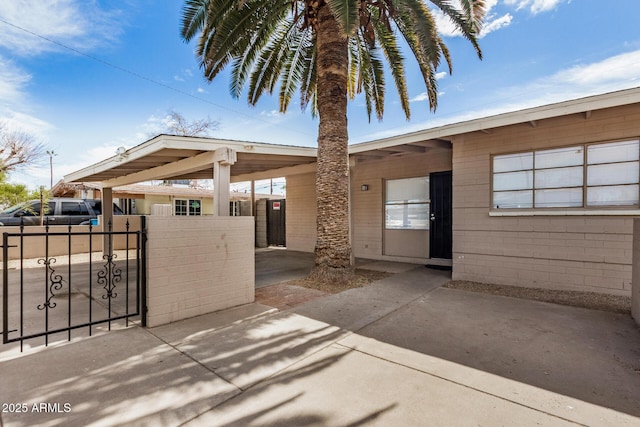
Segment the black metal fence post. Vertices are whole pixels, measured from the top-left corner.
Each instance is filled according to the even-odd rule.
[[[147,236],[146,217],[141,215],[141,244],[138,246],[141,248],[140,261],[139,263],[141,271],[139,275],[141,278],[141,283],[139,287],[141,291],[141,296],[139,300],[141,307],[140,311],[141,315],[141,325],[146,328],[147,324],[147,309],[148,311],[147,302],[147,254],[146,250],[147,242]]]

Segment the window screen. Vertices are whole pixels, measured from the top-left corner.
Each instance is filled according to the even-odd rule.
[[[420,177],[414,178],[391,180],[386,180],[385,213],[385,229],[429,229],[429,177]]]

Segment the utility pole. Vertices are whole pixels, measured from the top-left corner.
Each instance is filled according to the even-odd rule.
[[[47,154],[49,155],[50,161],[50,189],[52,189],[53,185],[53,156],[54,156],[58,155],[52,150],[47,150],[46,153]]]

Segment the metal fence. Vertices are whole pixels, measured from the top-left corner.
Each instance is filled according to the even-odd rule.
[[[2,295],[3,303],[3,343],[20,342],[21,352],[25,340],[44,337],[44,344],[48,345],[51,339],[72,339],[72,330],[75,336],[92,335],[96,329],[111,331],[113,325],[128,327],[133,320],[146,327],[146,261],[145,249],[146,245],[145,218],[141,217],[140,229],[133,230],[128,220],[123,231],[114,230],[110,221],[103,231],[92,226],[45,226],[43,232],[32,232],[21,225],[19,232],[4,232],[2,241],[3,259]],[[34,250],[34,244],[42,255],[34,259],[25,259],[23,255],[26,246]],[[81,242],[89,247],[88,254],[75,254],[72,248]],[[66,244],[67,254],[51,256],[54,243],[58,249],[61,243]],[[114,250],[114,239],[119,239],[118,250]],[[100,244],[96,244],[96,235]]]

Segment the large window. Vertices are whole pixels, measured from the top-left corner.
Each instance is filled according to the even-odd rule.
[[[429,229],[429,177],[414,178],[391,180],[386,180],[385,215],[385,225],[386,229],[415,229],[424,230]]]
[[[533,151],[515,154],[499,155],[493,157],[493,195],[492,208],[497,209],[526,208],[571,208],[609,206],[627,206],[638,205],[640,190],[640,140],[631,140],[618,142],[580,145],[556,149]]]
[[[201,200],[194,200],[178,199],[174,199],[174,215],[182,216],[186,216],[201,215]]]

